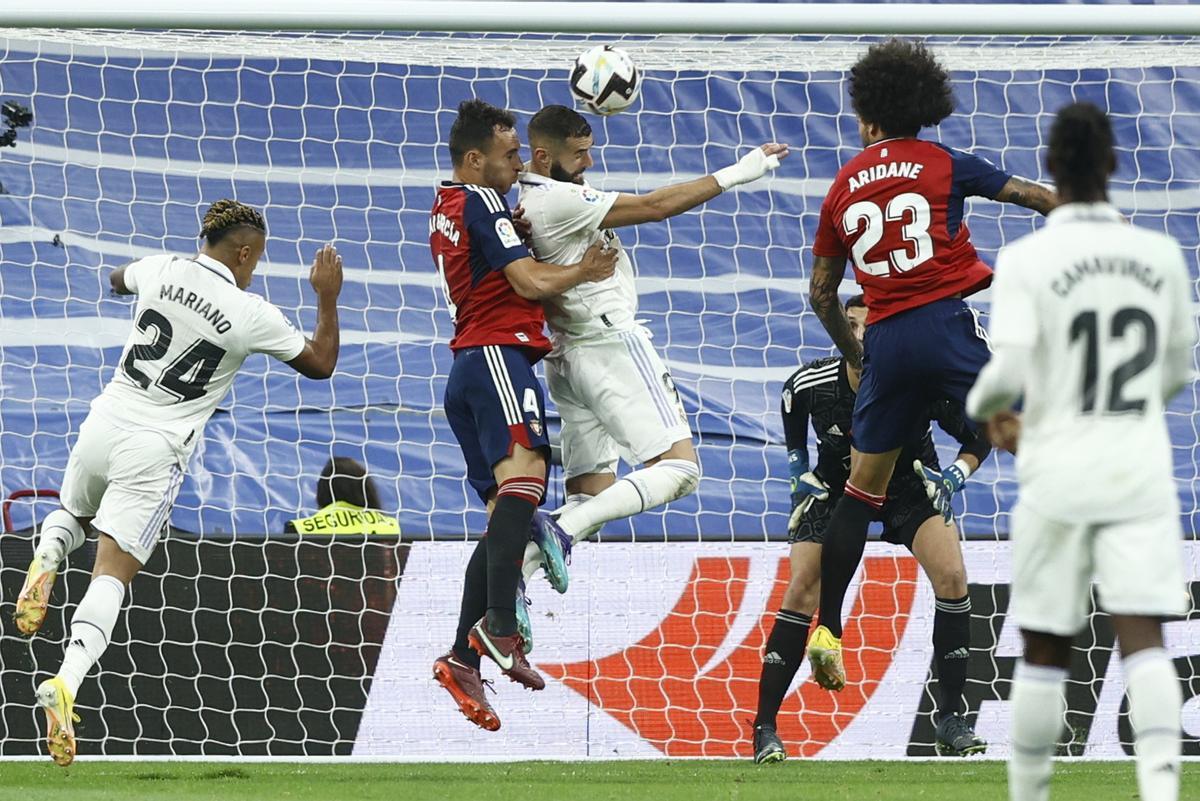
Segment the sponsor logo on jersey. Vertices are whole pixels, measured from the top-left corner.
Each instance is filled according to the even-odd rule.
[[[828,429],[826,433],[832,436],[845,436],[839,426],[835,423]]]
[[[506,217],[500,217],[495,224],[495,231],[502,245],[507,248],[513,248],[521,246],[522,242],[515,229],[511,220]]]

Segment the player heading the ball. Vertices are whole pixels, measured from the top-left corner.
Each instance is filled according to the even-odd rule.
[[[701,474],[688,421],[668,369],[651,344],[650,332],[636,320],[638,304],[633,264],[615,229],[666,220],[703,204],[731,188],[760,179],[788,156],[787,144],[769,143],[748,152],[733,164],[701,178],[666,186],[642,195],[592,189],[584,178],[592,164],[593,129],[581,114],[562,105],[548,105],[535,114],[528,127],[532,157],[520,179],[520,204],[531,227],[533,252],[542,260],[570,262],[601,242],[617,253],[616,272],[604,281],[578,286],[542,301],[554,349],[545,360],[547,385],[562,418],[562,447],[567,499],[556,520],[545,516],[541,522],[574,543],[588,537],[604,523],[652,509],[694,492]],[[616,481],[617,460],[622,455],[637,468]],[[526,576],[537,566],[537,554],[526,555]]]
[[[1011,175],[979,157],[917,137],[921,130],[950,116],[955,106],[949,75],[922,43],[893,39],[871,46],[850,70],[849,89],[864,149],[839,171],[823,203],[813,249],[811,296],[812,308],[851,367],[864,369],[854,409],[851,473],[829,522],[821,563],[820,620],[808,647],[816,681],[826,688],[839,689],[845,682],[841,645],[843,597],[860,563],[870,521],[880,515],[900,448],[924,432],[929,404],[947,398],[960,405],[990,352],[975,312],[963,298],[988,286],[992,270],[978,258],[964,220],[964,199],[978,195],[1047,212],[1058,203],[1052,190]],[[849,258],[870,310],[863,344],[855,338],[837,294]],[[954,475],[952,485],[967,477]]]
[[[314,257],[309,280],[317,294],[318,322],[312,339],[306,339],[273,304],[246,290],[266,244],[266,225],[260,212],[229,198],[215,202],[203,217],[201,253],[191,258],[168,254],[147,257],[115,270],[109,278],[115,294],[138,296],[134,326],[113,377],[93,403],[69,457],[60,496],[62,506],[43,521],[36,550],[16,605],[16,624],[22,633],[32,635],[41,627],[61,560],[82,545],[89,526],[100,535],[91,582],[72,619],[69,642],[58,675],[39,684],[35,695],[47,718],[49,752],[57,764],[70,765],[76,753],[73,706],[80,684],[107,647],[129,583],[150,558],[166,526],[189,459],[210,416],[227,393],[244,360],[252,353],[270,354],[309,378],[326,379],[333,374],[339,351],[337,300],[342,284],[341,257],[327,243]]]

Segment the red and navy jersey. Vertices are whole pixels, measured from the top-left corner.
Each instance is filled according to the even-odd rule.
[[[966,296],[989,286],[993,270],[979,260],[963,218],[964,198],[974,195],[994,199],[1011,176],[982,158],[924,140],[905,138],[884,140],[866,148],[840,170],[823,203],[812,253],[818,257],[850,258],[869,309],[868,324],[906,310],[952,296]]]
[[[451,350],[490,345],[523,347],[533,362],[550,352],[551,346],[544,332],[544,316],[540,303],[521,298],[502,272],[507,265],[531,254],[514,229],[511,213],[504,197],[491,188],[443,181],[438,190],[430,220],[430,246],[435,264],[441,275],[446,298],[455,327],[455,334],[450,344]]]

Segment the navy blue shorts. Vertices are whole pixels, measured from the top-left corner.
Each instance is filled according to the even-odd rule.
[[[484,501],[497,483],[493,475],[493,466],[512,454],[514,443],[531,450],[543,450],[549,466],[549,442],[546,429],[544,393],[527,357],[519,347],[485,346],[458,351],[451,369],[444,396],[444,405],[448,421],[466,460],[468,481]]]
[[[946,398],[965,405],[966,396],[991,353],[986,334],[975,311],[959,298],[947,298],[891,316],[868,326],[864,337],[864,370],[853,413],[852,435],[854,447],[861,453],[884,453],[919,439],[928,427],[930,403]]]

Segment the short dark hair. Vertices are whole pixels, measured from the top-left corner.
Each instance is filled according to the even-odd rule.
[[[892,38],[886,41],[872,45],[850,70],[849,91],[855,112],[863,122],[878,125],[888,136],[915,136],[923,127],[937,125],[954,111],[955,103],[949,75],[923,43]]]
[[[323,508],[337,501],[345,502],[357,507],[378,509],[380,504],[378,493],[374,481],[367,475],[366,468],[354,459],[347,457],[334,457],[329,460],[323,468],[317,483],[317,506]]]
[[[844,307],[847,311],[853,308],[868,308],[863,294],[859,293],[848,298],[845,302]]]
[[[252,207],[232,199],[222,199],[213,203],[204,215],[200,236],[206,239],[209,245],[215,245],[231,232],[241,229],[251,229],[266,235],[265,221],[261,213]]]
[[[458,106],[456,118],[450,130],[449,142],[452,164],[458,167],[469,150],[485,150],[494,136],[495,128],[515,128],[515,118],[511,112],[495,107],[480,98],[462,101]]]
[[[528,138],[531,144],[536,140],[544,141],[549,140],[559,144],[570,138],[582,138],[592,134],[592,128],[586,119],[574,109],[561,105],[547,105],[534,115],[528,125]]]
[[[1089,102],[1075,102],[1060,109],[1050,129],[1047,157],[1047,165],[1058,187],[1077,197],[1085,197],[1104,192],[1108,178],[1116,164],[1113,134],[1109,118],[1100,108]]]

